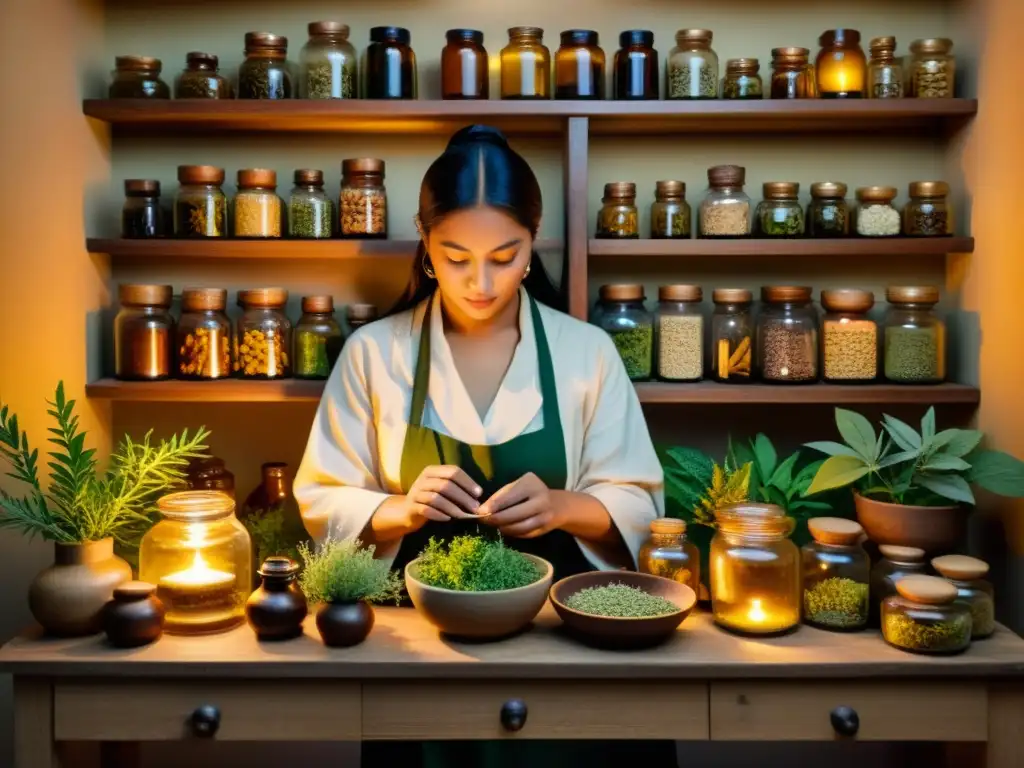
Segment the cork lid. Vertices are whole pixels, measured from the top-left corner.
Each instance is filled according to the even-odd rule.
[[[145,581],[132,580],[121,584],[113,589],[113,595],[115,599],[127,601],[140,600],[148,598],[156,592],[156,585]]]
[[[915,53],[936,54],[948,54],[953,47],[953,41],[946,38],[929,38],[916,40],[910,44],[910,50]]]
[[[681,44],[685,43],[709,45],[713,42],[713,31],[706,29],[684,29],[677,31],[675,36],[676,42]]]
[[[384,175],[385,171],[385,163],[382,159],[365,157],[363,158],[351,158],[343,160],[341,169],[343,175],[360,174],[377,174]]]
[[[180,184],[205,184],[222,185],[225,179],[225,173],[224,169],[219,167],[206,165],[180,165],[177,170],[177,177]]]
[[[762,301],[770,303],[805,302],[810,301],[812,297],[812,288],[807,286],[764,286],[761,290],[761,295]]]
[[[600,287],[599,292],[599,296],[602,300],[617,301],[643,301],[645,298],[644,288],[642,284],[607,284]]]
[[[832,197],[845,198],[848,189],[846,184],[839,182],[816,182],[811,185],[810,190],[812,197],[819,198]]]
[[[635,199],[636,195],[636,184],[632,182],[611,182],[604,185],[604,199],[623,200]]]
[[[250,32],[245,34],[245,48],[247,52],[251,50],[274,50],[283,52],[287,51],[288,41],[286,37],[267,32]]]
[[[322,186],[324,183],[323,171],[315,169],[297,169],[294,173],[294,183],[298,185],[303,185]]]
[[[895,187],[887,186],[869,186],[856,189],[856,196],[858,200],[866,202],[876,202],[889,203],[897,196],[898,192]]]
[[[973,580],[982,578],[989,572],[989,565],[984,561],[974,557],[959,555],[947,555],[933,558],[931,562],[934,569],[945,578],[959,580]]]
[[[707,173],[710,186],[742,186],[745,181],[745,167],[734,165],[720,165],[709,168]]]
[[[145,179],[125,179],[124,184],[125,194],[135,196],[159,196],[161,187],[159,180]]]
[[[869,45],[869,49],[872,53],[884,51],[888,51],[891,52],[895,50],[897,43],[895,36],[884,36],[871,39]]]
[[[298,563],[286,556],[270,556],[264,560],[257,572],[262,576],[281,577],[296,575],[300,569]]]
[[[727,74],[746,75],[758,74],[760,67],[759,59],[754,58],[737,58],[727,60],[726,65]]]
[[[700,302],[703,298],[703,293],[701,287],[696,285],[678,284],[673,285],[666,285],[660,286],[658,295],[660,301],[691,302]]]
[[[874,305],[874,294],[870,291],[859,289],[831,289],[821,291],[820,298],[822,306],[828,311],[837,312],[868,312]]]
[[[119,300],[122,305],[139,306],[171,307],[173,292],[172,286],[168,285],[142,284],[131,284],[121,283],[118,289]]]
[[[227,293],[226,289],[206,288],[184,288],[182,295],[182,311],[223,311],[226,307]]]
[[[763,194],[766,199],[795,199],[799,193],[799,183],[793,182],[767,182],[763,184]]]
[[[665,535],[680,535],[685,533],[687,527],[686,522],[680,519],[672,518],[658,518],[650,523],[650,530],[652,534]]]
[[[950,191],[948,183],[941,181],[917,181],[909,184],[908,190],[910,197],[944,197],[948,195]]]
[[[364,321],[371,321],[377,319],[378,315],[378,310],[375,305],[366,303],[355,303],[347,306],[346,311],[346,316],[349,320]]]
[[[342,40],[347,40],[350,34],[350,29],[348,25],[337,21],[317,21],[308,24],[308,34],[311,36],[328,36],[340,38]]]
[[[896,580],[895,587],[899,594],[908,600],[929,605],[940,605],[952,602],[957,597],[957,588],[947,580],[938,577],[923,575],[910,575]]]
[[[219,59],[216,55],[205,52],[194,51],[186,54],[186,63],[190,68],[207,67],[216,70],[219,64]]]
[[[808,520],[808,528],[811,535],[817,542],[828,545],[854,545],[859,543],[864,532],[860,524],[852,520],[834,517],[820,517]]]
[[[143,72],[154,72],[158,74],[162,69],[162,63],[160,59],[152,57],[133,55],[125,55],[115,57],[115,68],[120,71]]]
[[[269,288],[263,288],[243,290],[238,292],[238,302],[240,306],[247,307],[274,308],[283,306],[288,301],[288,294],[287,290],[277,287],[271,287]]]
[[[660,180],[656,182],[655,195],[657,200],[677,200],[685,197],[686,186],[684,182],[676,180]]]
[[[302,312],[307,313],[333,313],[334,310],[333,297],[328,295],[316,295],[314,296],[304,296],[301,301]]]
[[[747,304],[753,302],[753,295],[752,291],[746,289],[730,288],[717,288],[713,290],[712,297],[713,302],[717,304]]]
[[[248,188],[263,187],[276,188],[277,185],[276,172],[269,169],[255,168],[253,169],[242,169],[237,172],[237,184],[239,188]]]
[[[879,550],[883,557],[891,561],[901,563],[918,563],[923,562],[926,553],[922,548],[894,545],[879,545]]]
[[[926,304],[933,305],[937,303],[940,297],[938,286],[889,286],[886,291],[887,302],[894,304]]]
[[[809,49],[801,47],[781,47],[777,48],[773,48],[771,52],[773,59],[807,59],[810,53]]]

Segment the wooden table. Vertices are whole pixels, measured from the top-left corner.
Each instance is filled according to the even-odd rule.
[[[23,635],[0,649],[0,670],[15,675],[16,768],[58,766],[57,743],[68,741],[117,743],[193,739],[280,741],[584,738],[704,740],[811,740],[948,741],[958,767],[1024,768],[1024,641],[1005,628],[956,657],[924,657],[889,648],[876,632],[835,634],[804,627],[789,636],[762,640],[736,637],[715,628],[706,614],[690,616],[667,645],[646,651],[616,652],[588,649],[559,634],[557,617],[546,608],[532,631],[500,643],[473,645],[445,641],[410,609],[383,608],[367,643],[352,649],[325,649],[310,620],[303,638],[279,644],[258,644],[248,627],[206,638],[165,637],[147,648],[112,650],[101,637],[65,640]],[[287,718],[265,702],[287,702]],[[518,722],[516,705],[526,706],[525,724]]]

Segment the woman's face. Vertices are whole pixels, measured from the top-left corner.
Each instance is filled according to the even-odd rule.
[[[530,232],[509,216],[496,208],[482,207],[458,211],[444,217],[436,223],[428,234],[426,246],[447,311],[465,323],[486,324],[495,318],[515,300],[531,258],[533,243]]]

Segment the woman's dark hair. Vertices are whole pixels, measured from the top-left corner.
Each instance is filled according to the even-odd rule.
[[[424,233],[429,232],[435,222],[446,215],[464,209],[482,206],[490,206],[501,209],[536,237],[542,213],[542,197],[537,179],[527,162],[510,147],[504,135],[496,127],[473,125],[460,130],[452,136],[443,154],[432,163],[421,184],[418,215]],[[423,268],[427,253],[421,238],[412,267],[411,277],[401,297],[387,314],[395,314],[413,307],[432,294],[438,286],[436,280],[427,276]],[[531,258],[531,269],[522,284],[536,300],[565,312],[566,300],[554,286],[535,250]]]

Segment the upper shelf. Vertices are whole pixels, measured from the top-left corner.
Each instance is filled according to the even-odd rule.
[[[589,241],[589,255],[597,257],[625,257],[662,256],[683,258],[690,257],[753,256],[782,257],[812,256],[816,257],[865,256],[942,256],[955,253],[973,253],[975,245],[972,237],[913,238],[899,237],[895,238],[796,239],[635,239],[631,240],[593,239]]]
[[[84,100],[83,114],[134,132],[189,131],[193,132],[274,131],[416,134],[450,132],[453,127],[477,121],[492,123],[514,133],[559,134],[568,117],[590,117],[592,134],[650,134],[752,132],[816,133],[821,132],[882,132],[899,133],[924,129],[940,131],[963,123],[977,113],[977,101],[966,99],[833,100],[593,101],[540,101],[336,100],[326,101],[304,100],[261,101],[251,100]]]

